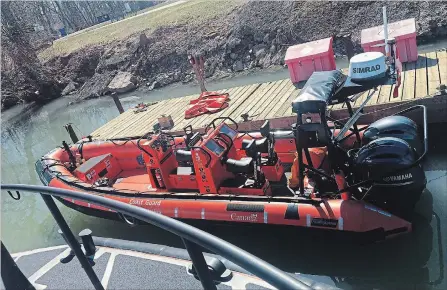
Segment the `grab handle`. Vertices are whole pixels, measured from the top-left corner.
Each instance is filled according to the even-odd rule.
[[[208,156],[208,160],[206,164],[205,163],[205,168],[209,168],[208,167],[211,162],[212,158],[209,152],[208,152],[202,148],[197,146],[193,146],[192,148],[191,146],[191,152],[193,148],[194,149],[199,149],[203,152]]]
[[[415,163],[418,163],[424,158],[428,151],[428,132],[427,111],[426,106],[422,105],[416,105],[401,111],[395,114],[396,115],[401,115],[417,109],[422,109],[423,111],[423,121],[424,149],[423,153],[418,159]]]

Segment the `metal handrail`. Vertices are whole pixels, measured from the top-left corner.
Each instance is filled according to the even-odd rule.
[[[86,272],[96,289],[102,289],[102,285],[98,284],[99,281],[88,262],[83,254],[79,244],[75,238],[57,207],[52,196],[81,200],[108,208],[154,225],[172,233],[182,238],[203,286],[206,289],[217,289],[212,280],[202,252],[198,245],[233,262],[254,275],[262,279],[278,289],[312,289],[312,288],[283,271],[255,256],[219,238],[187,224],[169,217],[132,205],[100,196],[71,190],[41,186],[18,184],[1,184],[0,189],[5,190],[25,191],[29,192],[40,193],[56,221],[65,235],[70,246],[80,261]],[[92,272],[87,271],[89,266]]]

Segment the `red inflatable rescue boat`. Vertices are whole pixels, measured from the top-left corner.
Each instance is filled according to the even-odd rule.
[[[165,131],[150,132],[139,138],[101,141],[81,141],[71,146],[63,142],[63,147],[55,149],[36,162],[36,169],[42,182],[49,186],[84,191],[148,209],[170,217],[181,219],[283,225],[373,235],[377,240],[411,231],[411,215],[426,182],[421,162],[427,150],[425,106],[416,106],[366,125],[357,124],[366,100],[355,112],[350,108],[351,118],[345,122],[333,120],[326,114],[327,106],[344,102],[349,109],[356,94],[370,89],[390,79],[390,73],[359,85],[338,71],[314,73],[291,105],[297,116],[297,123],[287,130],[271,130],[267,120],[258,132],[239,132],[237,123],[229,118],[216,118],[203,130],[195,132],[189,128],[183,136],[174,136]],[[61,200],[64,204],[86,213],[107,218],[129,221],[125,216],[102,207],[76,200]],[[423,130],[411,119],[404,116],[407,111],[423,110]],[[424,141],[419,138],[421,131],[424,135]]]

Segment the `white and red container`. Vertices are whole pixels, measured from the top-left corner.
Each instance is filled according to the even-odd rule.
[[[417,60],[418,54],[416,40],[416,26],[415,19],[413,18],[388,24],[388,38],[394,38],[396,41],[397,54],[401,62],[412,62]],[[384,43],[384,32],[383,25],[361,30],[361,45],[365,52],[374,51],[385,53],[385,47],[380,44]]]
[[[285,57],[285,63],[287,64],[291,81],[295,83],[308,79],[314,71],[328,71],[336,69],[335,60],[332,45],[333,39],[331,38],[322,39],[306,43],[295,45],[288,48]]]

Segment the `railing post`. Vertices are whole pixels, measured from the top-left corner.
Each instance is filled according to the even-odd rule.
[[[3,285],[6,289],[16,289],[31,290],[35,290],[35,288],[29,281],[23,273],[15,262],[11,255],[2,242],[1,243],[1,274]]]
[[[105,290],[89,262],[87,258],[84,254],[78,241],[69,227],[65,220],[54,201],[53,197],[51,195],[41,194],[43,199],[57,223],[64,235],[69,246],[74,252],[80,263],[93,285],[96,290]]]
[[[353,130],[356,136],[358,142],[359,141],[360,143],[361,139],[359,132],[358,127],[356,123],[354,123],[353,126]],[[346,105],[349,113],[351,117],[353,114],[353,110],[351,105],[349,101],[346,101]]]
[[[79,139],[74,131],[71,123],[67,123],[69,124],[64,125],[64,127],[67,131],[73,143],[77,143],[79,140]]]
[[[211,277],[210,270],[209,272],[208,266],[203,255],[203,253],[199,248],[199,246],[183,238],[182,239],[184,244],[193,263],[196,272],[204,289],[208,290],[209,289],[217,289],[215,284]]]
[[[117,94],[112,94],[112,97],[118,110],[120,114],[124,113],[124,110]]]

